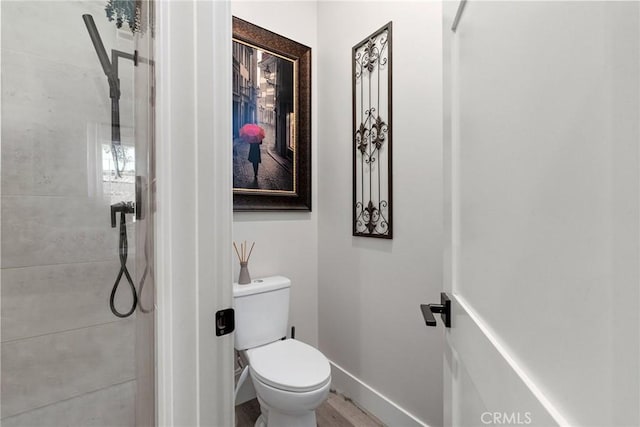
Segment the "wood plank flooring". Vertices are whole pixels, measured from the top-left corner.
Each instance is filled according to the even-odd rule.
[[[318,427],[384,427],[384,424],[369,414],[360,409],[350,400],[345,398],[341,395],[331,392],[328,398],[316,411]],[[260,414],[260,409],[257,400],[254,399],[236,407],[236,427],[253,427]]]

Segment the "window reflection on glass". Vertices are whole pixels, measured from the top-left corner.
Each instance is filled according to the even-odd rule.
[[[130,145],[122,144],[113,146],[109,143],[102,143],[102,180],[104,187],[110,190],[106,193],[110,198],[111,204],[123,201],[131,201],[135,200],[135,147]]]

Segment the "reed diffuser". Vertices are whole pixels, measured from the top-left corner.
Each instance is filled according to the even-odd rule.
[[[251,248],[247,251],[248,245],[246,241],[240,243],[240,250],[234,241],[233,244],[234,248],[240,263],[240,271],[238,280],[238,284],[247,284],[251,283],[251,279],[247,265],[254,247],[255,246],[255,242],[252,243]]]

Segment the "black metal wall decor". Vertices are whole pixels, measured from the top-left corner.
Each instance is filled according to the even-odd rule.
[[[392,23],[390,22],[352,48],[353,127],[353,236],[359,236],[392,239],[392,57]]]

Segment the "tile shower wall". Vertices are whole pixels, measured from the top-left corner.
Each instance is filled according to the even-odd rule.
[[[118,232],[110,227],[109,208],[124,187],[103,177],[104,146],[109,146],[110,101],[107,83],[81,17],[85,12],[93,15],[107,49],[133,50],[133,42],[126,30],[118,31],[104,19],[104,2],[2,2],[2,139],[1,224],[2,228],[1,289],[1,416],[3,426],[77,425],[88,426],[125,426],[134,424],[135,377],[134,348],[134,319],[120,320],[110,312],[108,304],[110,291],[119,267],[117,255]],[[121,115],[124,143],[132,136],[132,66],[123,62],[120,68],[122,90]],[[129,295],[122,291],[122,306],[127,306]],[[129,237],[130,252],[136,245]]]

